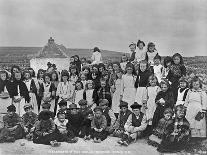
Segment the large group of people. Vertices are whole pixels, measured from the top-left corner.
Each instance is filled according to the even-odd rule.
[[[61,142],[76,143],[80,137],[87,141],[91,139],[98,144],[109,136],[118,137],[117,143],[126,146],[142,138],[146,138],[149,145],[155,146],[159,152],[171,152],[184,150],[189,141],[195,141],[206,137],[206,124],[207,96],[206,92],[202,90],[202,82],[199,77],[192,77],[190,81],[186,78],[186,69],[181,54],[176,53],[172,56],[168,56],[163,58],[159,55],[154,43],[149,42],[146,48],[144,41],[138,40],[137,44],[133,43],[129,44],[130,56],[123,54],[121,58],[121,62],[113,62],[106,65],[102,59],[101,50],[95,46],[91,59],[81,58],[77,55],[70,57],[70,67],[58,72],[55,64],[47,63],[48,67],[47,71],[39,68],[37,76],[32,68],[22,70],[17,66],[12,66],[10,74],[5,70],[0,71],[0,112],[5,113],[0,131],[0,142],[14,142],[15,140],[24,138],[31,140],[35,143],[55,146],[59,146]]]

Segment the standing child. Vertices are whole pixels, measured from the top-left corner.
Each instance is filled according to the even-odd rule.
[[[130,50],[130,57],[129,61],[133,63],[135,59],[136,49],[136,44],[132,42],[129,46]]]
[[[154,57],[154,62],[153,71],[158,80],[159,84],[161,81],[163,69],[163,67],[161,63],[161,56],[157,55]]]
[[[43,69],[39,69],[37,75],[38,86],[36,87],[38,88],[37,91],[37,99],[38,109],[38,113],[40,111],[41,103],[43,95],[43,91],[42,93],[40,88],[44,81],[44,70]]]
[[[158,56],[158,53],[155,47],[155,44],[151,42],[149,42],[147,46],[146,59],[149,64],[151,69],[153,68],[154,64],[154,58],[157,54]]]
[[[83,100],[83,91],[84,93],[83,85],[81,81],[77,81],[75,84],[75,90],[73,96],[73,103],[74,103],[79,106],[78,103],[82,98]]]
[[[121,68],[125,73],[126,67],[126,65],[128,61],[127,55],[125,53],[124,55],[122,55],[121,59],[121,63],[120,64]]]
[[[38,107],[36,95],[37,95],[37,89],[36,85],[34,81],[31,77],[31,72],[27,71],[25,71],[24,74],[24,83],[26,84],[28,92],[29,92],[30,99],[30,103],[32,106],[34,113],[38,114]]]
[[[186,118],[189,122],[190,123],[191,135],[193,138],[196,137],[203,138],[201,137],[206,137],[206,122],[205,115],[207,108],[207,96],[205,92],[201,89],[202,85],[202,84],[199,78],[198,77],[194,77],[191,82],[190,90],[189,90],[187,95],[186,98],[184,106],[187,107],[186,116]]]
[[[94,85],[94,89],[96,89],[96,92],[100,87],[100,78],[97,71],[92,71],[91,74],[91,80],[93,81]]]
[[[24,128],[24,131],[26,135],[27,140],[32,140],[33,138],[33,133],[35,128],[35,124],[38,119],[38,118],[37,114],[32,111],[33,109],[31,104],[25,104],[24,109],[26,113],[22,116],[22,120]]]
[[[187,94],[189,90],[188,86],[188,82],[186,78],[185,77],[181,77],[179,81],[179,86],[177,95],[176,106],[182,104],[180,105],[184,105]]]
[[[81,81],[83,85],[83,89],[85,90],[86,89],[87,79],[88,81],[86,74],[83,72],[81,72],[80,75],[80,81]]]
[[[141,61],[146,59],[146,52],[144,46],[145,48],[145,43],[143,41],[139,40],[138,39],[137,46],[135,57],[135,62],[138,63]]]
[[[75,84],[78,79],[78,71],[76,66],[70,66],[70,70],[69,68],[70,72],[70,78],[69,80],[74,86]]]
[[[59,110],[57,111],[63,113],[63,111],[66,115],[68,113],[69,109],[67,107],[67,101],[63,100],[62,100],[58,103],[59,107]]]
[[[102,57],[100,49],[97,47],[96,46],[93,50],[93,53],[91,58],[92,62],[92,64],[98,64],[102,62]]]
[[[120,101],[121,100],[122,100],[128,103],[130,107],[134,102],[135,100],[136,91],[136,88],[134,87],[136,79],[135,74],[135,72],[133,64],[129,63],[127,63],[126,68],[126,74],[122,76],[121,89]]]
[[[168,56],[164,58],[164,65],[163,63],[164,66],[162,74],[162,78],[164,78],[168,77],[168,74],[171,67],[173,61],[171,57]]]

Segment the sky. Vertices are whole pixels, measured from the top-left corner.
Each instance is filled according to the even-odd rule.
[[[92,48],[97,46],[103,49],[122,52],[129,52],[128,46],[131,42],[135,42],[139,39],[143,40],[146,44],[149,42],[155,42],[157,51],[162,55],[171,55],[178,52],[185,56],[194,56],[203,55],[207,56],[207,0],[0,0],[0,46],[36,46],[41,47],[45,45],[49,37],[52,36],[58,44],[62,44],[68,48]]]

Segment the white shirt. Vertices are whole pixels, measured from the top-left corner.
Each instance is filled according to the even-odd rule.
[[[93,62],[91,63],[93,64],[97,64],[102,62],[102,56],[100,52],[96,51],[95,53],[94,51],[91,58]]]
[[[135,61],[139,62],[143,60],[145,60],[146,56],[146,53],[144,49],[140,50],[138,47],[136,50],[135,59]]]

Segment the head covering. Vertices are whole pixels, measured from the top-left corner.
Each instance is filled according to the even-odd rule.
[[[85,99],[81,99],[78,103],[80,106],[87,105],[87,101]]]
[[[49,120],[51,117],[51,115],[49,111],[41,111],[39,114],[39,119],[42,120]]]
[[[173,115],[173,110],[171,108],[167,108],[164,110],[164,114],[171,113],[169,114]]]
[[[50,103],[46,102],[45,101],[42,105],[42,108],[46,109],[50,109],[51,105]]]
[[[149,42],[148,45],[148,47],[155,47],[155,44],[153,42]]]
[[[135,103],[130,106],[132,109],[141,109],[142,106],[136,102],[133,102]]]
[[[99,105],[102,106],[107,105],[108,107],[109,101],[106,99],[102,99],[99,101]]]
[[[27,103],[26,103],[23,108],[25,109],[30,108],[34,107],[31,105],[33,104]]]
[[[63,100],[62,100],[57,104],[60,106],[65,106],[63,105],[67,106],[67,101]]]
[[[103,112],[102,108],[100,106],[96,106],[94,109],[94,112],[101,111],[99,112]]]
[[[69,109],[72,109],[70,110],[74,109],[78,109],[77,105],[73,103],[69,105]]]
[[[129,108],[128,107],[128,103],[124,101],[120,101],[120,105],[119,106],[120,108],[125,107]]]
[[[7,108],[8,113],[9,112],[16,112],[16,108],[13,104],[9,106]]]
[[[144,41],[138,40],[137,44],[137,48],[141,42],[142,43],[144,47],[145,45]]]

